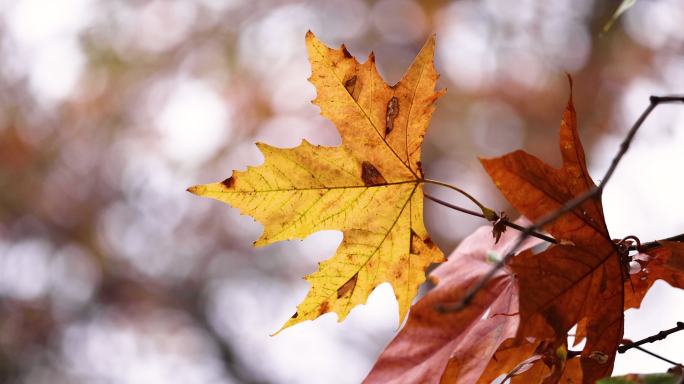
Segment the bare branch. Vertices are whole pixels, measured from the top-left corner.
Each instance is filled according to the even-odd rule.
[[[650,103],[630,129],[620,146],[619,150],[611,162],[610,166],[598,185],[569,201],[556,211],[550,213],[543,217],[535,223],[523,229],[517,241],[508,253],[489,270],[487,274],[466,293],[460,303],[452,308],[452,310],[459,310],[468,305],[498,270],[504,266],[516,252],[525,239],[545,226],[556,220],[566,213],[575,209],[588,200],[599,196],[612,176],[620,161],[629,148],[632,141],[638,130],[649,115],[659,105],[669,103],[684,102],[684,96],[650,96]]]
[[[682,366],[682,365],[662,356],[650,351],[638,346],[635,346],[634,348],[645,353],[650,355],[675,366]]]
[[[482,218],[485,218],[484,214],[467,209],[447,202],[438,198],[432,196],[426,193],[424,195],[426,198],[446,207],[456,210],[463,213]]]
[[[632,348],[642,349],[639,347],[644,344],[662,340],[666,338],[668,335],[684,330],[684,322],[676,322],[677,326],[673,328],[667,330],[661,331],[656,334],[640,340],[635,342],[628,343],[618,347],[618,353],[624,353]]]

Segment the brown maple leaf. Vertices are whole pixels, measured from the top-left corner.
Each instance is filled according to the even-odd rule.
[[[591,383],[611,373],[616,351],[623,334],[623,305],[624,297],[623,268],[615,246],[609,235],[604,219],[600,195],[586,201],[577,208],[562,215],[544,228],[561,243],[537,255],[527,251],[512,259],[511,268],[518,275],[520,287],[520,316],[527,334],[518,334],[522,337],[535,337],[544,340],[566,340],[568,329],[581,322],[586,333],[586,344],[580,356],[584,383]],[[481,160],[484,167],[506,198],[519,212],[534,221],[557,210],[567,202],[595,187],[587,170],[584,153],[578,134],[571,93],[560,127],[560,148],[564,164],[556,169],[524,151],[517,151],[498,158]]]
[[[517,234],[511,231],[504,233],[498,243],[492,238],[490,225],[480,228],[463,240],[447,261],[432,272],[430,276],[437,286],[412,307],[407,323],[381,355],[364,383],[474,383],[481,377],[490,359],[504,341],[512,341],[518,327],[518,289],[513,275],[506,269],[500,270],[488,283],[480,294],[464,310],[441,313],[435,309],[442,305],[458,302],[468,290],[492,268],[491,257],[505,255],[517,239]],[[516,359],[510,359],[517,362],[528,356],[535,349],[533,345],[517,350]],[[508,371],[506,363],[489,369],[493,378]],[[539,239],[528,239],[521,249],[530,248],[539,243]]]
[[[510,378],[510,384],[521,384],[536,383],[549,384],[561,382],[566,383],[578,383],[582,381],[582,370],[580,364],[580,359],[574,358],[575,354],[570,355],[567,346],[566,340],[555,340],[554,344],[547,342],[522,343],[518,340],[510,340],[511,347],[503,345],[491,360],[490,364],[478,383],[485,384],[491,383],[495,378],[500,377],[501,372],[500,368],[506,366],[509,371],[502,382],[508,382],[505,380]],[[525,355],[524,352],[531,347],[536,347],[530,357],[513,367],[515,359]]]

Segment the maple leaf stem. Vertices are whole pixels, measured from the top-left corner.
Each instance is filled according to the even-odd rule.
[[[423,194],[427,199],[431,200],[436,203],[455,210],[464,213],[474,216],[487,219],[484,214],[467,209],[447,202],[440,199],[432,196],[428,194]],[[539,232],[532,232],[530,236],[536,237],[550,243],[557,244],[557,240],[552,237]],[[502,219],[501,223],[502,223],[508,227],[515,229],[522,232],[526,228],[506,219]]]
[[[434,202],[457,211],[481,218],[485,218],[485,215],[479,212],[473,211],[447,202],[438,198],[432,196],[428,194],[423,194],[426,198]]]
[[[620,161],[627,151],[634,137],[641,126],[651,113],[658,105],[670,103],[684,103],[684,96],[674,95],[666,96],[651,96],[649,99],[649,104],[632,126],[623,140],[616,155],[614,156],[608,169],[598,185],[590,189],[584,193],[567,202],[557,210],[544,216],[535,223],[521,230],[521,234],[516,242],[506,255],[501,259],[474,285],[468,290],[460,302],[443,311],[448,312],[461,310],[471,303],[475,297],[495,274],[499,269],[503,268],[525,240],[545,226],[556,220],[566,213],[573,210],[581,205],[588,200],[600,195],[616,169]]]
[[[426,183],[442,186],[456,191],[464,196],[470,200],[479,207],[482,212],[482,217],[492,222],[498,220],[499,216],[496,212],[489,208],[484,205],[471,195],[459,188],[453,185],[438,180],[426,179],[421,180]]]

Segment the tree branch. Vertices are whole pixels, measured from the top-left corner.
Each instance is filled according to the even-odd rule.
[[[521,235],[508,253],[500,260],[466,293],[461,301],[456,305],[449,309],[453,311],[462,309],[470,303],[497,271],[503,267],[517,251],[524,241],[535,232],[559,218],[564,214],[575,209],[588,200],[600,195],[608,182],[612,176],[620,161],[629,148],[632,141],[638,130],[649,115],[657,106],[662,104],[680,102],[684,103],[684,96],[651,96],[649,100],[650,102],[648,106],[633,125],[623,140],[617,153],[611,162],[610,166],[598,185],[567,202],[555,212],[552,212],[544,216],[535,223],[525,228],[521,231]]]
[[[619,347],[618,348],[618,352],[622,354],[632,348],[642,349],[639,347],[644,344],[662,340],[666,338],[668,335],[684,330],[684,322],[676,322],[677,326],[673,328],[667,330],[661,331],[656,334],[640,340],[635,342],[627,343]]]
[[[635,346],[634,348],[652,356],[666,362],[675,366],[680,366],[682,365],[678,363],[664,357],[655,353],[638,346]]]
[[[434,202],[444,206],[470,215],[475,216],[482,218],[487,219],[483,214],[449,203],[438,198],[432,196],[428,194],[423,194],[426,198]],[[536,237],[550,243],[557,244],[557,240],[552,237],[539,232],[531,232],[530,236]],[[519,231],[524,231],[526,228],[519,225],[504,218],[502,218],[501,223],[508,227],[515,229]]]

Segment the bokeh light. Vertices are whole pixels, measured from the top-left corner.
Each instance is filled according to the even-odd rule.
[[[427,176],[457,184],[495,208],[508,208],[476,159],[523,148],[552,163],[558,163],[557,129],[568,91],[565,73],[572,73],[581,134],[593,176],[604,172],[626,131],[647,104],[650,94],[684,93],[684,4],[679,0],[638,1],[608,33],[601,30],[620,1],[392,0],[257,1],[69,0],[0,0],[0,383],[358,383],[399,327],[396,302],[390,286],[382,285],[341,324],[330,314],[270,337],[293,312],[309,287],[302,278],[333,254],[342,236],[332,230],[258,249],[251,247],[262,227],[233,208],[187,194],[187,186],[225,179],[232,171],[263,162],[256,141],[293,148],[304,139],[316,144],[337,145],[341,141],[333,125],[309,101],[315,97],[303,40],[310,29],[329,45],[345,44],[362,62],[374,50],[380,72],[390,84],[396,83],[430,34],[437,36],[436,63],[446,95],[440,99],[422,153]],[[646,242],[684,232],[681,167],[684,142],[684,109],[676,105],[659,108],[643,127],[604,194],[606,216],[613,238],[634,234]],[[637,339],[684,320],[683,294],[659,283],[647,297],[642,310],[627,312],[626,337]],[[447,253],[483,221],[426,202],[426,223],[435,241]],[[615,373],[666,371],[666,363],[632,351],[618,357]],[[684,335],[674,335],[652,346],[653,351],[677,360]],[[433,195],[467,207],[470,202],[448,191],[427,187]]]

